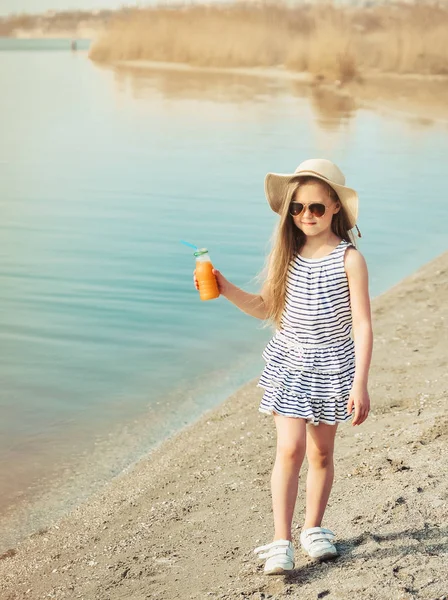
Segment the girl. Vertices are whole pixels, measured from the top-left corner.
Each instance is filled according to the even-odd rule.
[[[270,206],[280,217],[273,248],[268,258],[266,280],[259,295],[246,293],[228,281],[218,270],[213,270],[221,294],[243,311],[257,318],[273,322],[278,329],[262,353],[266,363],[258,385],[265,390],[259,408],[260,412],[273,415],[277,432],[276,457],[271,479],[274,531],[273,542],[255,549],[260,558],[266,559],[265,574],[282,574],[294,568],[294,550],[291,531],[300,470],[306,452],[309,466],[306,485],[306,515],[300,538],[301,547],[314,560],[336,557],[337,551],[332,541],[336,534],[321,526],[334,477],[333,450],[338,423],[350,420],[354,409],[352,425],[359,425],[367,418],[370,406],[367,384],[372,348],[372,333],[367,268],[364,258],[355,248],[350,230],[357,226],[358,198],[355,191],[345,186],[345,177],[335,164],[321,158],[303,161],[292,175],[267,174],[265,182],[265,192]]]

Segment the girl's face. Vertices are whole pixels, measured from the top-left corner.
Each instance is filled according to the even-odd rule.
[[[339,212],[340,204],[332,199],[326,186],[318,182],[312,182],[303,184],[299,187],[290,205],[290,214],[293,213],[292,217],[295,225],[307,236],[315,236],[330,231],[333,215]]]

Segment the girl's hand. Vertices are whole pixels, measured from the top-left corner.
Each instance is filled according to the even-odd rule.
[[[213,269],[213,275],[215,276],[220,294],[225,296],[226,291],[231,283],[216,269]],[[198,281],[196,277],[196,270],[194,270],[193,277],[195,288],[199,291]]]
[[[370,408],[370,400],[368,391],[366,385],[357,385],[355,382],[350,393],[350,397],[347,406],[347,412],[351,414],[354,406],[355,412],[352,423],[353,426],[362,424],[367,419]]]
[[[219,270],[215,269],[212,270],[214,276],[215,276],[220,294],[225,296],[230,284],[230,282],[223,276]]]

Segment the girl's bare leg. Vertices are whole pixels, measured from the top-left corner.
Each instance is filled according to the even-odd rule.
[[[274,414],[277,433],[277,442],[276,457],[271,479],[272,499],[275,531],[274,540],[281,539],[292,540],[291,528],[298,487],[298,482],[300,470],[305,455],[306,445],[306,420],[292,417],[286,417]]]
[[[306,446],[307,459],[309,464],[306,487],[306,514],[305,518],[304,529],[315,527],[320,527],[329,498],[334,478],[334,464],[333,459],[334,443],[337,427],[337,425],[327,425],[322,423],[317,426],[311,425],[308,426]]]

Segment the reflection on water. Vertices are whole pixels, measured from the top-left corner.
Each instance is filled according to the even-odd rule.
[[[164,70],[156,68],[144,68],[128,66],[115,67],[114,74],[117,87],[123,94],[130,90],[136,99],[144,99],[148,94],[156,92],[161,93],[165,99],[202,99],[214,102],[235,103],[241,104],[259,102],[265,102],[267,98],[288,93],[292,96],[310,99],[319,126],[325,129],[336,129],[355,115],[356,105],[353,99],[348,93],[317,85],[311,86],[303,81],[240,73],[199,70]]]
[[[147,69],[128,67],[116,67],[114,71],[116,84],[120,90],[124,92],[129,89],[136,98],[144,98],[150,92],[158,91],[167,99],[204,99],[211,101],[229,103],[235,103],[253,102],[263,98],[268,94],[274,94],[281,91],[284,93],[284,87],[277,82],[268,78],[248,76],[243,74],[212,72],[202,72],[198,70],[177,70]]]
[[[313,86],[310,90],[310,97],[313,108],[315,112],[318,124],[323,128],[329,130],[338,128],[341,124],[346,122],[355,116],[356,108],[355,102],[350,95],[320,86]]]

